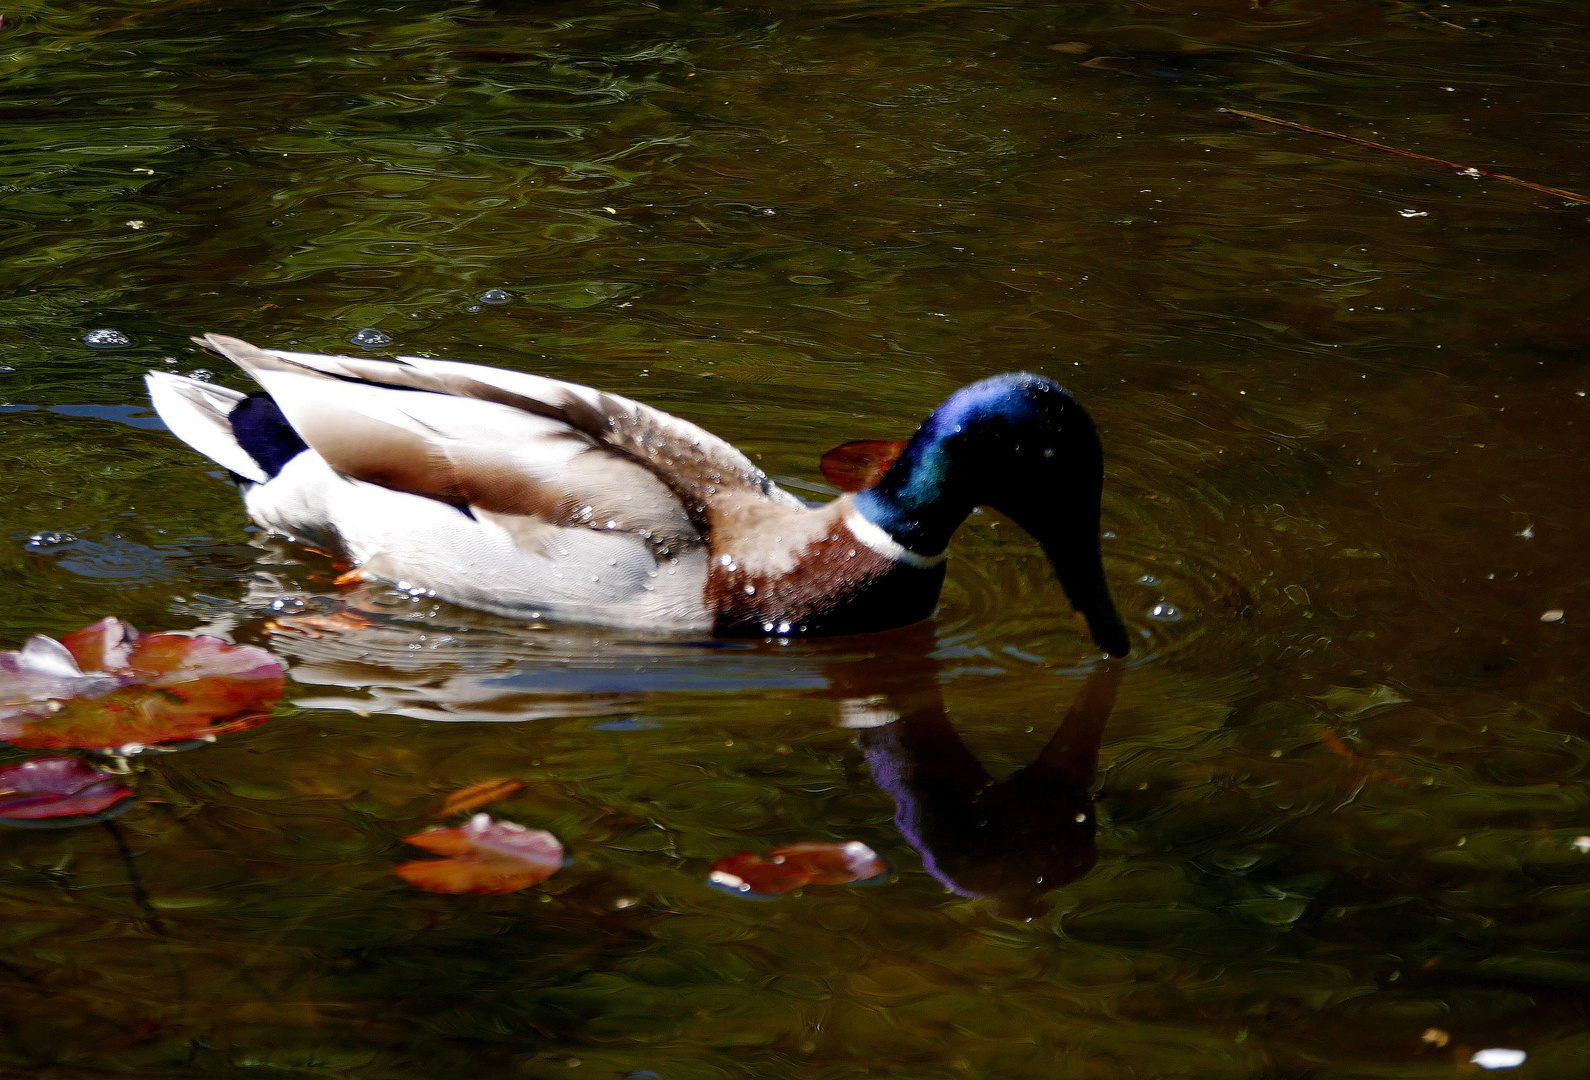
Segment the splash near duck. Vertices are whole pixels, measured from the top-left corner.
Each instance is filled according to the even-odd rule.
[[[813,635],[874,631],[914,622],[931,615],[943,584],[947,541],[973,508],[984,504],[1007,514],[1040,542],[1097,644],[1114,656],[1128,653],[1128,637],[1110,597],[1098,549],[1103,454],[1092,421],[1070,394],[1048,379],[1028,374],[1001,375],[967,386],[936,409],[905,444],[866,487],[814,508],[780,488],[734,447],[692,424],[620,396],[537,376],[468,364],[407,357],[386,361],[261,349],[235,338],[209,334],[194,341],[238,364],[262,387],[253,395],[158,371],[146,376],[153,405],[174,435],[233,474],[251,520],[272,533],[346,555],[363,576],[421,587],[448,601],[510,617],[725,634]]]

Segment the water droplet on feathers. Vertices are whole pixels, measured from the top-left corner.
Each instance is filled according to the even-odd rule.
[[[1173,605],[1161,602],[1149,610],[1149,617],[1164,621],[1178,621],[1181,617],[1181,612]]]
[[[358,331],[349,339],[350,343],[357,345],[363,348],[379,348],[392,344],[392,337],[374,328],[365,328]]]
[[[1137,580],[1137,584],[1148,586],[1155,586],[1160,584],[1160,580],[1157,576],[1150,574],[1143,574]]]
[[[127,335],[117,330],[111,329],[96,329],[88,332],[81,339],[82,343],[92,348],[111,349],[126,347],[132,345],[132,339]]]

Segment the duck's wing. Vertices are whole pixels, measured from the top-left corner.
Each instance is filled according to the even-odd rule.
[[[423,426],[435,419],[454,433],[454,441],[484,445],[527,435],[542,441],[562,463],[588,452],[581,466],[612,469],[632,478],[636,467],[660,481],[698,525],[705,525],[705,507],[716,499],[763,501],[785,509],[802,509],[805,504],[776,485],[732,445],[693,424],[625,397],[549,378],[469,364],[411,357],[388,361],[260,349],[238,339],[212,334],[194,340],[237,362],[271,392],[305,440],[342,473],[405,490],[455,497],[458,483],[495,490],[512,483],[486,469],[442,477],[414,475],[435,466],[435,453],[389,455],[390,447],[373,445],[360,433],[338,431],[334,416],[316,419],[330,407],[368,413],[349,396],[349,388],[361,387],[420,392],[426,401],[404,411]],[[303,424],[267,381],[284,375],[312,379],[320,398],[295,403]],[[404,475],[392,475],[388,462],[399,462]],[[468,423],[485,424],[471,435]]]
[[[490,521],[510,533],[528,553],[543,555],[550,529],[631,535],[663,558],[703,544],[703,531],[694,518],[686,495],[638,457],[588,432],[600,429],[588,400],[563,383],[539,388],[543,396],[491,390],[491,384],[475,379],[476,394],[454,394],[444,375],[460,385],[468,375],[427,372],[416,365],[265,351],[238,340],[211,335],[202,342],[238,363],[264,388],[308,446],[340,476],[448,504],[472,517]],[[392,522],[394,534],[404,523]]]

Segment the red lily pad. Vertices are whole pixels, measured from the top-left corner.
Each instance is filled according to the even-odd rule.
[[[497,822],[485,813],[477,814],[463,827],[432,829],[403,838],[407,843],[448,858],[412,861],[395,867],[396,872],[410,884],[435,893],[497,895],[521,890],[544,881],[563,865],[564,848],[552,834],[542,830],[532,830],[511,822]]]
[[[825,453],[820,460],[819,467],[824,477],[840,491],[855,492],[870,487],[878,481],[900,455],[906,445],[905,441],[879,440],[855,440],[841,445]]]
[[[844,843],[801,843],[772,849],[765,855],[744,851],[717,861],[709,874],[709,883],[737,894],[763,896],[780,895],[809,884],[834,885],[874,880],[887,872],[887,865],[870,847],[857,841]]]
[[[120,778],[75,758],[62,756],[39,758],[0,769],[0,824],[36,828],[67,827],[106,820],[123,812],[131,805],[135,793]]]
[[[281,663],[263,649],[229,644],[214,637],[163,633],[145,635],[119,619],[107,618],[56,640],[36,634],[17,652],[0,652],[0,740],[19,747],[40,749],[81,748],[128,752],[175,741],[209,738],[263,724],[282,693],[285,673]]]

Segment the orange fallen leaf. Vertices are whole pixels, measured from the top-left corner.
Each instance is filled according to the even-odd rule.
[[[820,470],[826,479],[838,489],[847,492],[859,491],[872,486],[885,474],[904,449],[906,443],[902,441],[880,440],[855,440],[841,445],[825,453],[820,460]]]
[[[744,851],[716,861],[709,875],[709,883],[735,893],[766,896],[782,894],[809,884],[832,885],[871,880],[884,874],[888,868],[882,859],[865,844],[854,841],[845,843],[801,843],[772,849],[765,855]]]
[[[293,633],[318,639],[326,634],[365,629],[373,625],[370,619],[352,610],[341,609],[330,613],[284,616],[266,623],[266,631],[280,633]]]
[[[550,832],[528,829],[515,823],[494,821],[488,814],[477,814],[463,827],[433,829],[403,838],[406,842],[447,858],[407,862],[394,869],[409,884],[429,891],[452,894],[500,895],[524,889],[546,880],[562,866],[565,849]]]
[[[446,817],[454,814],[472,811],[496,801],[508,798],[522,791],[525,786],[519,779],[497,778],[465,787],[448,795],[437,812],[436,817]]]

